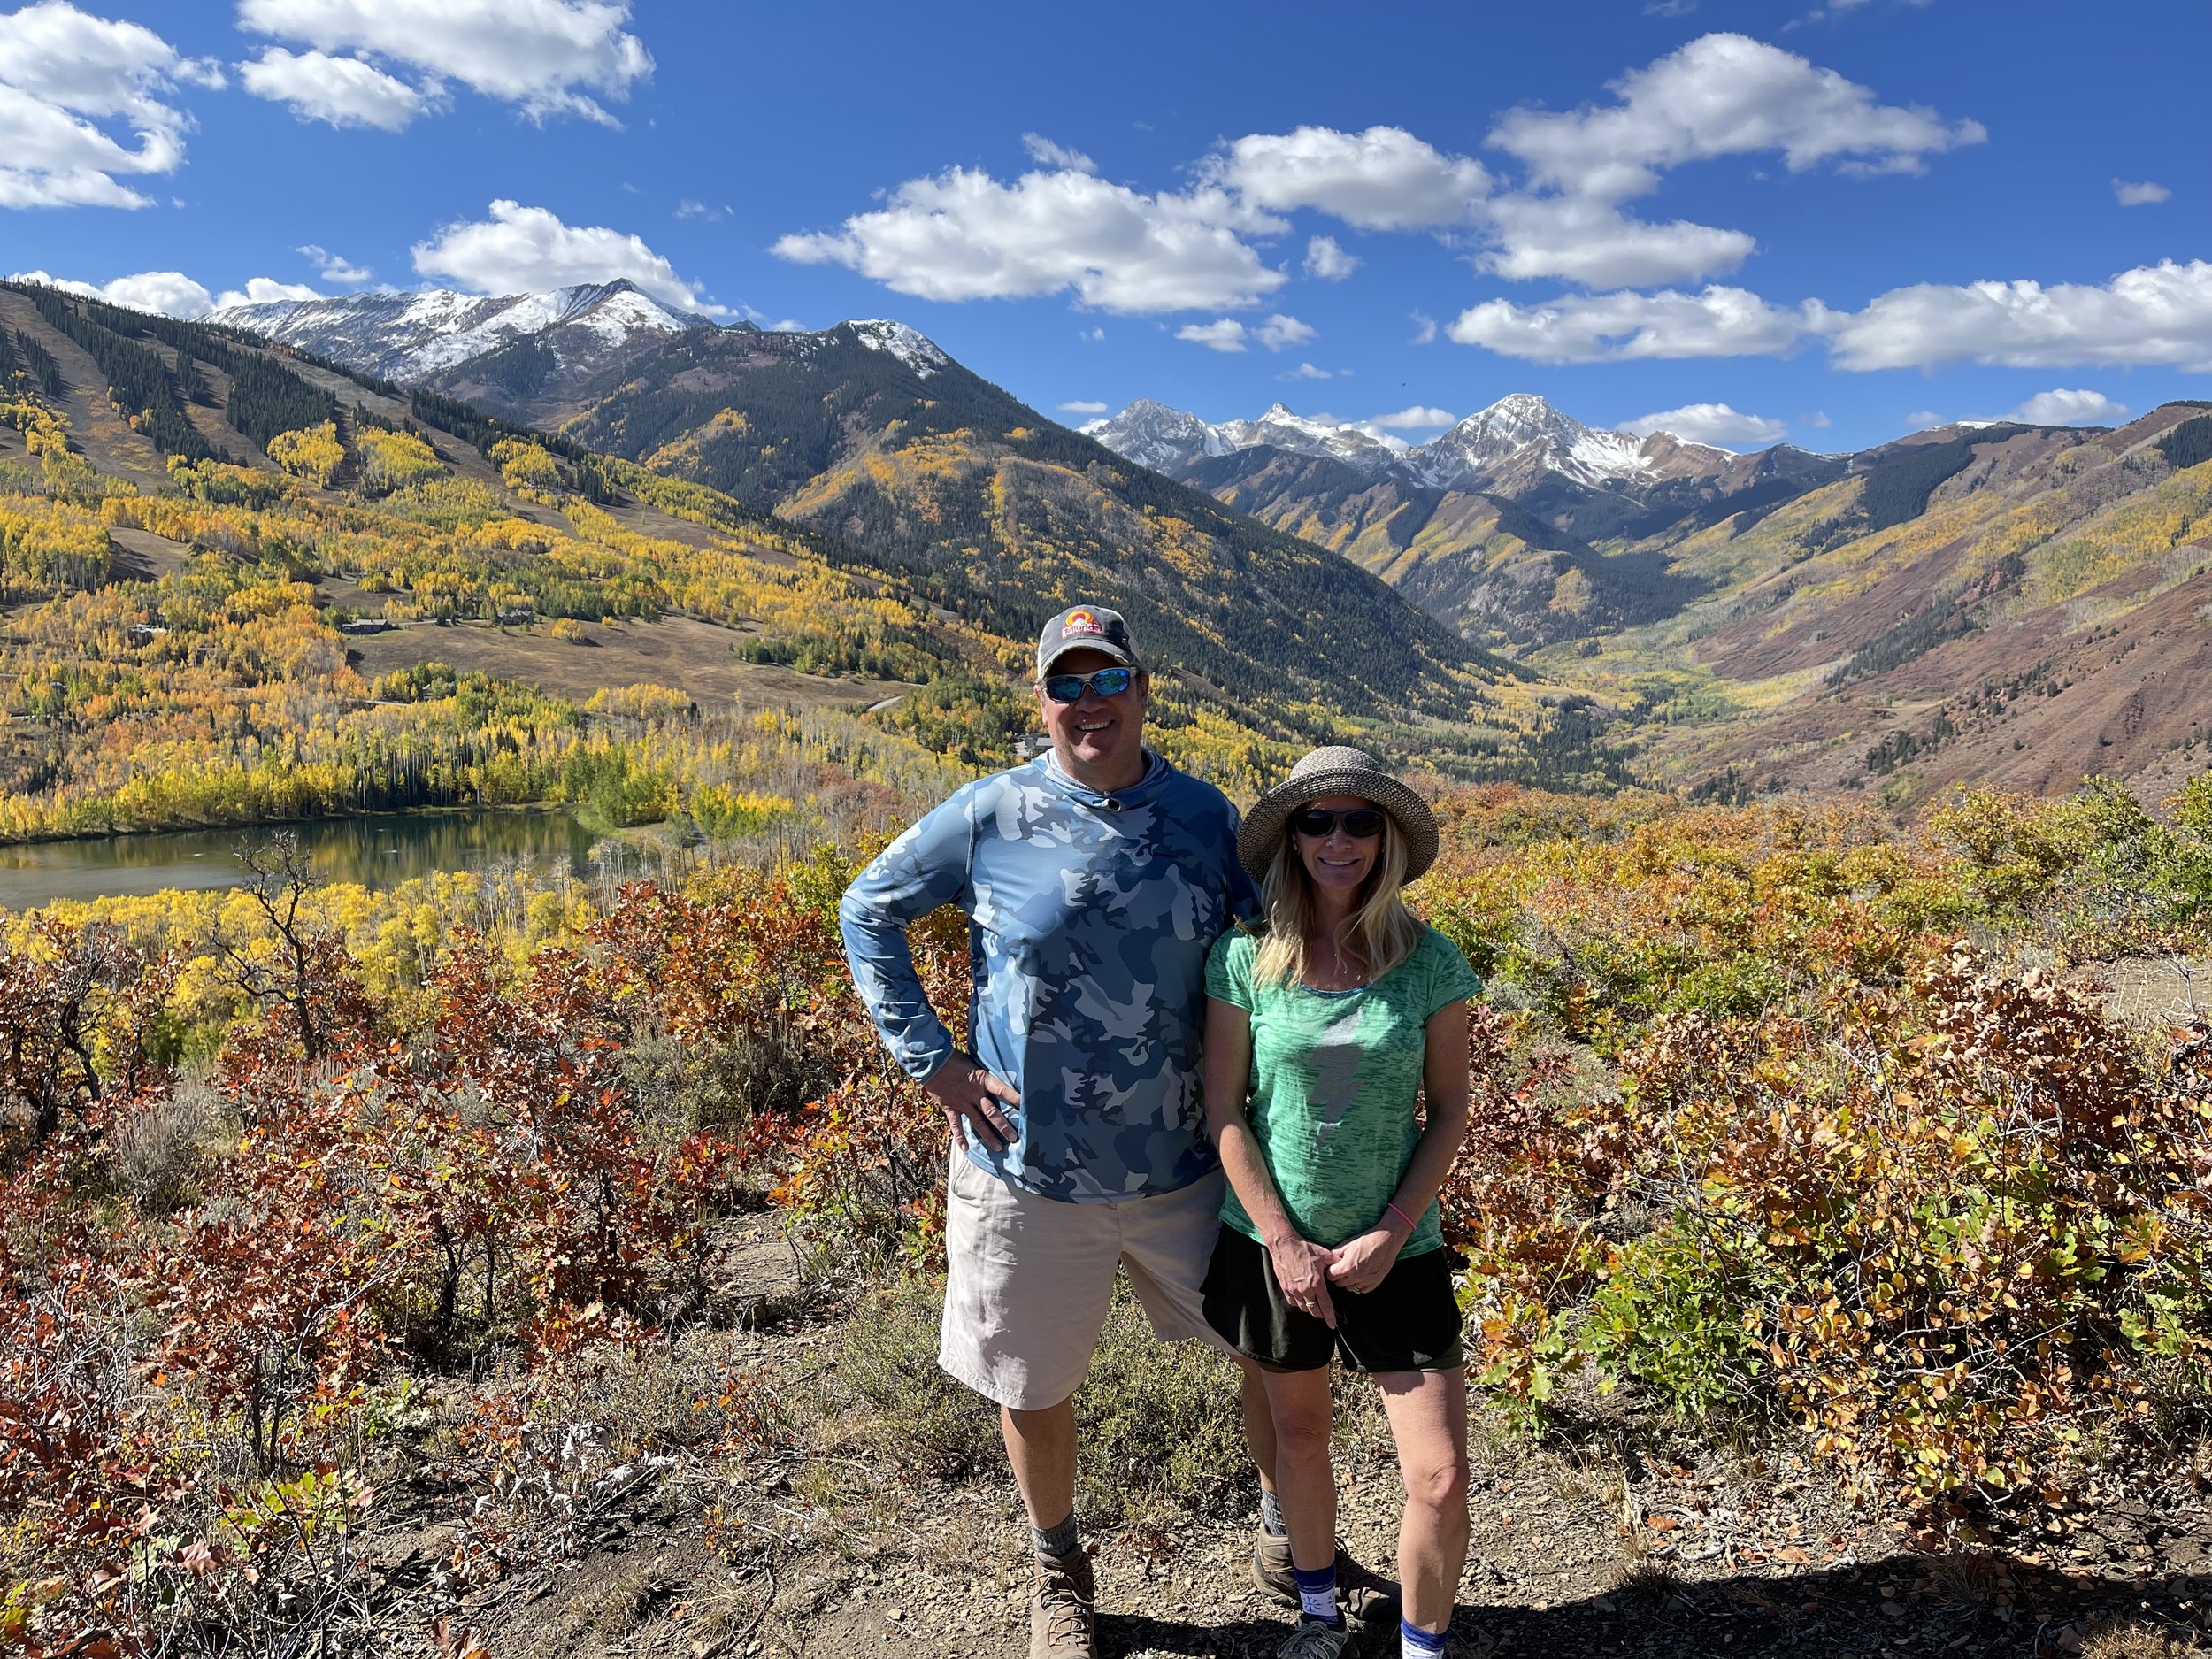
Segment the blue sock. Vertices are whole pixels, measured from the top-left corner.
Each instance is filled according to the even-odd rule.
[[[1319,1620],[1333,1628],[1340,1625],[1342,1619],[1336,1595],[1337,1579],[1333,1560],[1328,1568],[1309,1571],[1294,1566],[1303,1616]]]
[[[1402,1659],[1441,1659],[1446,1653],[1448,1632],[1448,1624],[1445,1632],[1431,1633],[1401,1618]]]

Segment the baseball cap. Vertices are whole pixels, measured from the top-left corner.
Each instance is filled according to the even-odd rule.
[[[1094,605],[1078,605],[1063,611],[1046,624],[1038,640],[1037,671],[1041,678],[1049,672],[1057,658],[1069,651],[1084,649],[1095,650],[1117,662],[1136,669],[1143,666],[1124,618],[1113,610]]]

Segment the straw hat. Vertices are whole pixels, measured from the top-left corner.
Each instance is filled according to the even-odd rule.
[[[1355,795],[1371,801],[1388,814],[1406,842],[1407,864],[1404,879],[1409,883],[1426,872],[1439,854],[1439,833],[1431,808],[1416,792],[1386,771],[1376,756],[1351,746],[1329,746],[1313,749],[1295,764],[1286,780],[1262,796],[1244,819],[1238,841],[1239,860],[1256,879],[1265,876],[1293,815],[1311,802],[1330,795]]]

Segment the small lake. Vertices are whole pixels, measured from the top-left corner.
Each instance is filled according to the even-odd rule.
[[[527,863],[545,875],[592,873],[588,856],[599,838],[566,812],[463,810],[310,821],[289,825],[174,832],[0,846],[0,910],[22,910],[65,900],[240,885],[243,873],[235,852],[281,828],[294,833],[319,879],[385,888],[435,872]]]

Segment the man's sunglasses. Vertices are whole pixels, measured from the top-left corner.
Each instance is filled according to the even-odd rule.
[[[1386,815],[1378,809],[1365,808],[1338,811],[1310,808],[1298,813],[1292,820],[1293,827],[1300,833],[1311,839],[1325,839],[1340,825],[1348,836],[1357,840],[1371,839],[1381,833]]]
[[[1110,697],[1126,691],[1133,680],[1133,670],[1125,666],[1113,666],[1098,670],[1088,675],[1056,674],[1045,677],[1041,683],[1048,696],[1058,703],[1071,704],[1079,701],[1087,687],[1102,697]]]

